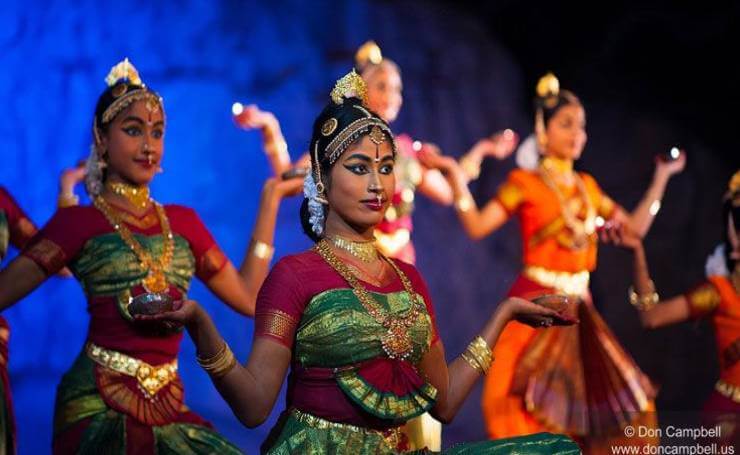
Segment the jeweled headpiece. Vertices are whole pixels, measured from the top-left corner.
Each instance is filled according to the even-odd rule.
[[[163,101],[160,96],[148,89],[141,79],[138,72],[131,62],[127,58],[112,67],[105,80],[109,88],[109,98],[105,92],[101,97],[104,108],[101,112],[96,112],[96,124],[97,128],[110,122],[122,111],[136,101],[145,101],[148,109],[153,112],[161,109],[164,117]],[[99,140],[98,132],[96,127],[96,140]]]
[[[736,207],[740,206],[740,169],[734,173],[734,174],[730,180],[727,193],[726,198],[732,201],[732,206]]]
[[[380,47],[373,41],[371,40],[364,43],[355,53],[355,61],[357,68],[361,71],[369,65],[379,65],[383,60],[383,56]]]
[[[330,95],[332,100],[336,104],[342,104],[344,100],[353,97],[361,100],[362,104],[366,106],[368,102],[367,95],[367,86],[363,79],[353,70],[341,78],[337,81]]]

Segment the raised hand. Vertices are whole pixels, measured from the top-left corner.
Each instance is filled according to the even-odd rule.
[[[237,126],[247,130],[254,129],[272,128],[277,122],[276,117],[270,112],[261,110],[257,105],[253,104],[244,106],[236,102],[232,108],[233,118]]]
[[[489,139],[484,139],[478,142],[482,144],[484,153],[483,156],[491,156],[501,161],[511,155],[516,148],[519,142],[519,136],[510,129],[507,129],[496,133]]]
[[[655,160],[656,164],[656,173],[661,173],[669,177],[675,174],[682,172],[685,167],[686,163],[686,153],[683,149],[678,152],[680,153],[678,158],[674,160],[668,160],[661,156],[657,156]]]

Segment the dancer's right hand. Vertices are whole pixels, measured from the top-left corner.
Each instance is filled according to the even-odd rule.
[[[74,187],[85,179],[86,171],[86,164],[84,160],[79,162],[76,167],[65,169],[60,176],[60,194],[65,195],[74,195]]]
[[[272,128],[277,122],[277,118],[270,112],[261,110],[255,103],[250,105],[244,106],[242,111],[239,115],[234,115],[234,122],[240,127],[244,129],[267,129]]]
[[[275,197],[278,199],[295,196],[302,193],[303,189],[303,178],[294,178],[285,180],[279,177],[273,177],[266,180],[263,189],[263,194],[266,198]]]
[[[503,312],[504,316],[507,320],[514,320],[531,326],[536,328],[557,325],[566,326],[578,323],[578,320],[566,314],[521,298],[515,297],[510,297],[503,301],[497,311]]]
[[[445,175],[450,175],[458,171],[463,172],[457,161],[454,158],[437,153],[432,150],[421,149],[417,155],[418,158],[422,165],[430,169],[437,169]]]
[[[633,250],[642,248],[642,240],[638,234],[631,229],[628,224],[609,221],[599,231],[600,240],[605,243]]]

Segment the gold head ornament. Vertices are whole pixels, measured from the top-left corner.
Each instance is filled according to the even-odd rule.
[[[730,193],[734,193],[740,191],[740,170],[739,170],[735,172],[730,181],[728,189]]]
[[[732,200],[732,205],[736,207],[740,205],[740,170],[737,170],[729,181],[728,190],[726,198]]]
[[[370,64],[377,65],[383,61],[383,56],[380,48],[374,41],[370,40],[362,45],[357,51],[355,55],[355,60],[357,67],[361,70]]]
[[[540,78],[537,84],[536,88],[536,92],[538,97],[545,98],[559,95],[560,87],[559,81],[555,75],[551,72],[548,72],[547,74]]]
[[[137,85],[143,85],[137,70],[130,62],[128,58],[126,58],[111,68],[111,69],[105,80],[106,84],[111,87],[122,80],[128,80],[130,84]]]
[[[367,105],[368,101],[367,96],[367,87],[363,79],[353,70],[338,80],[330,94],[331,98],[335,104],[342,104],[345,98],[356,97],[361,99],[363,105]]]

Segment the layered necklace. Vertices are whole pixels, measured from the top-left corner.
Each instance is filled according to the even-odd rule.
[[[571,249],[577,250],[585,248],[588,244],[589,239],[595,232],[596,211],[591,203],[582,178],[572,170],[568,163],[556,160],[550,157],[546,157],[542,162],[539,168],[539,172],[544,182],[556,196],[559,204],[561,214],[566,227],[573,233]],[[586,210],[585,219],[579,218],[577,211],[574,210],[568,200],[558,186],[553,176],[553,171],[557,173],[564,174],[571,172],[580,197]]]
[[[164,247],[162,255],[156,259],[150,253],[136,238],[110,204],[101,196],[97,196],[93,202],[120,236],[124,242],[136,256],[142,269],[148,272],[146,277],[142,281],[143,286],[148,293],[164,293],[169,287],[165,273],[171,263],[174,252],[174,240],[170,225],[163,206],[155,201],[151,201],[154,206],[159,220],[164,241]],[[149,201],[147,188],[147,202]]]
[[[411,307],[406,315],[402,317],[393,315],[381,306],[360,283],[356,276],[352,273],[348,266],[337,257],[332,250],[329,239],[321,239],[314,248],[321,257],[351,286],[353,293],[365,309],[373,318],[378,323],[386,329],[386,333],[381,336],[381,344],[384,351],[389,358],[403,360],[407,359],[413,354],[414,346],[408,330],[415,324],[424,305],[415,292],[408,278],[395,263],[376,252],[376,255],[386,261],[392,266],[399,278],[405,291],[411,300]]]

